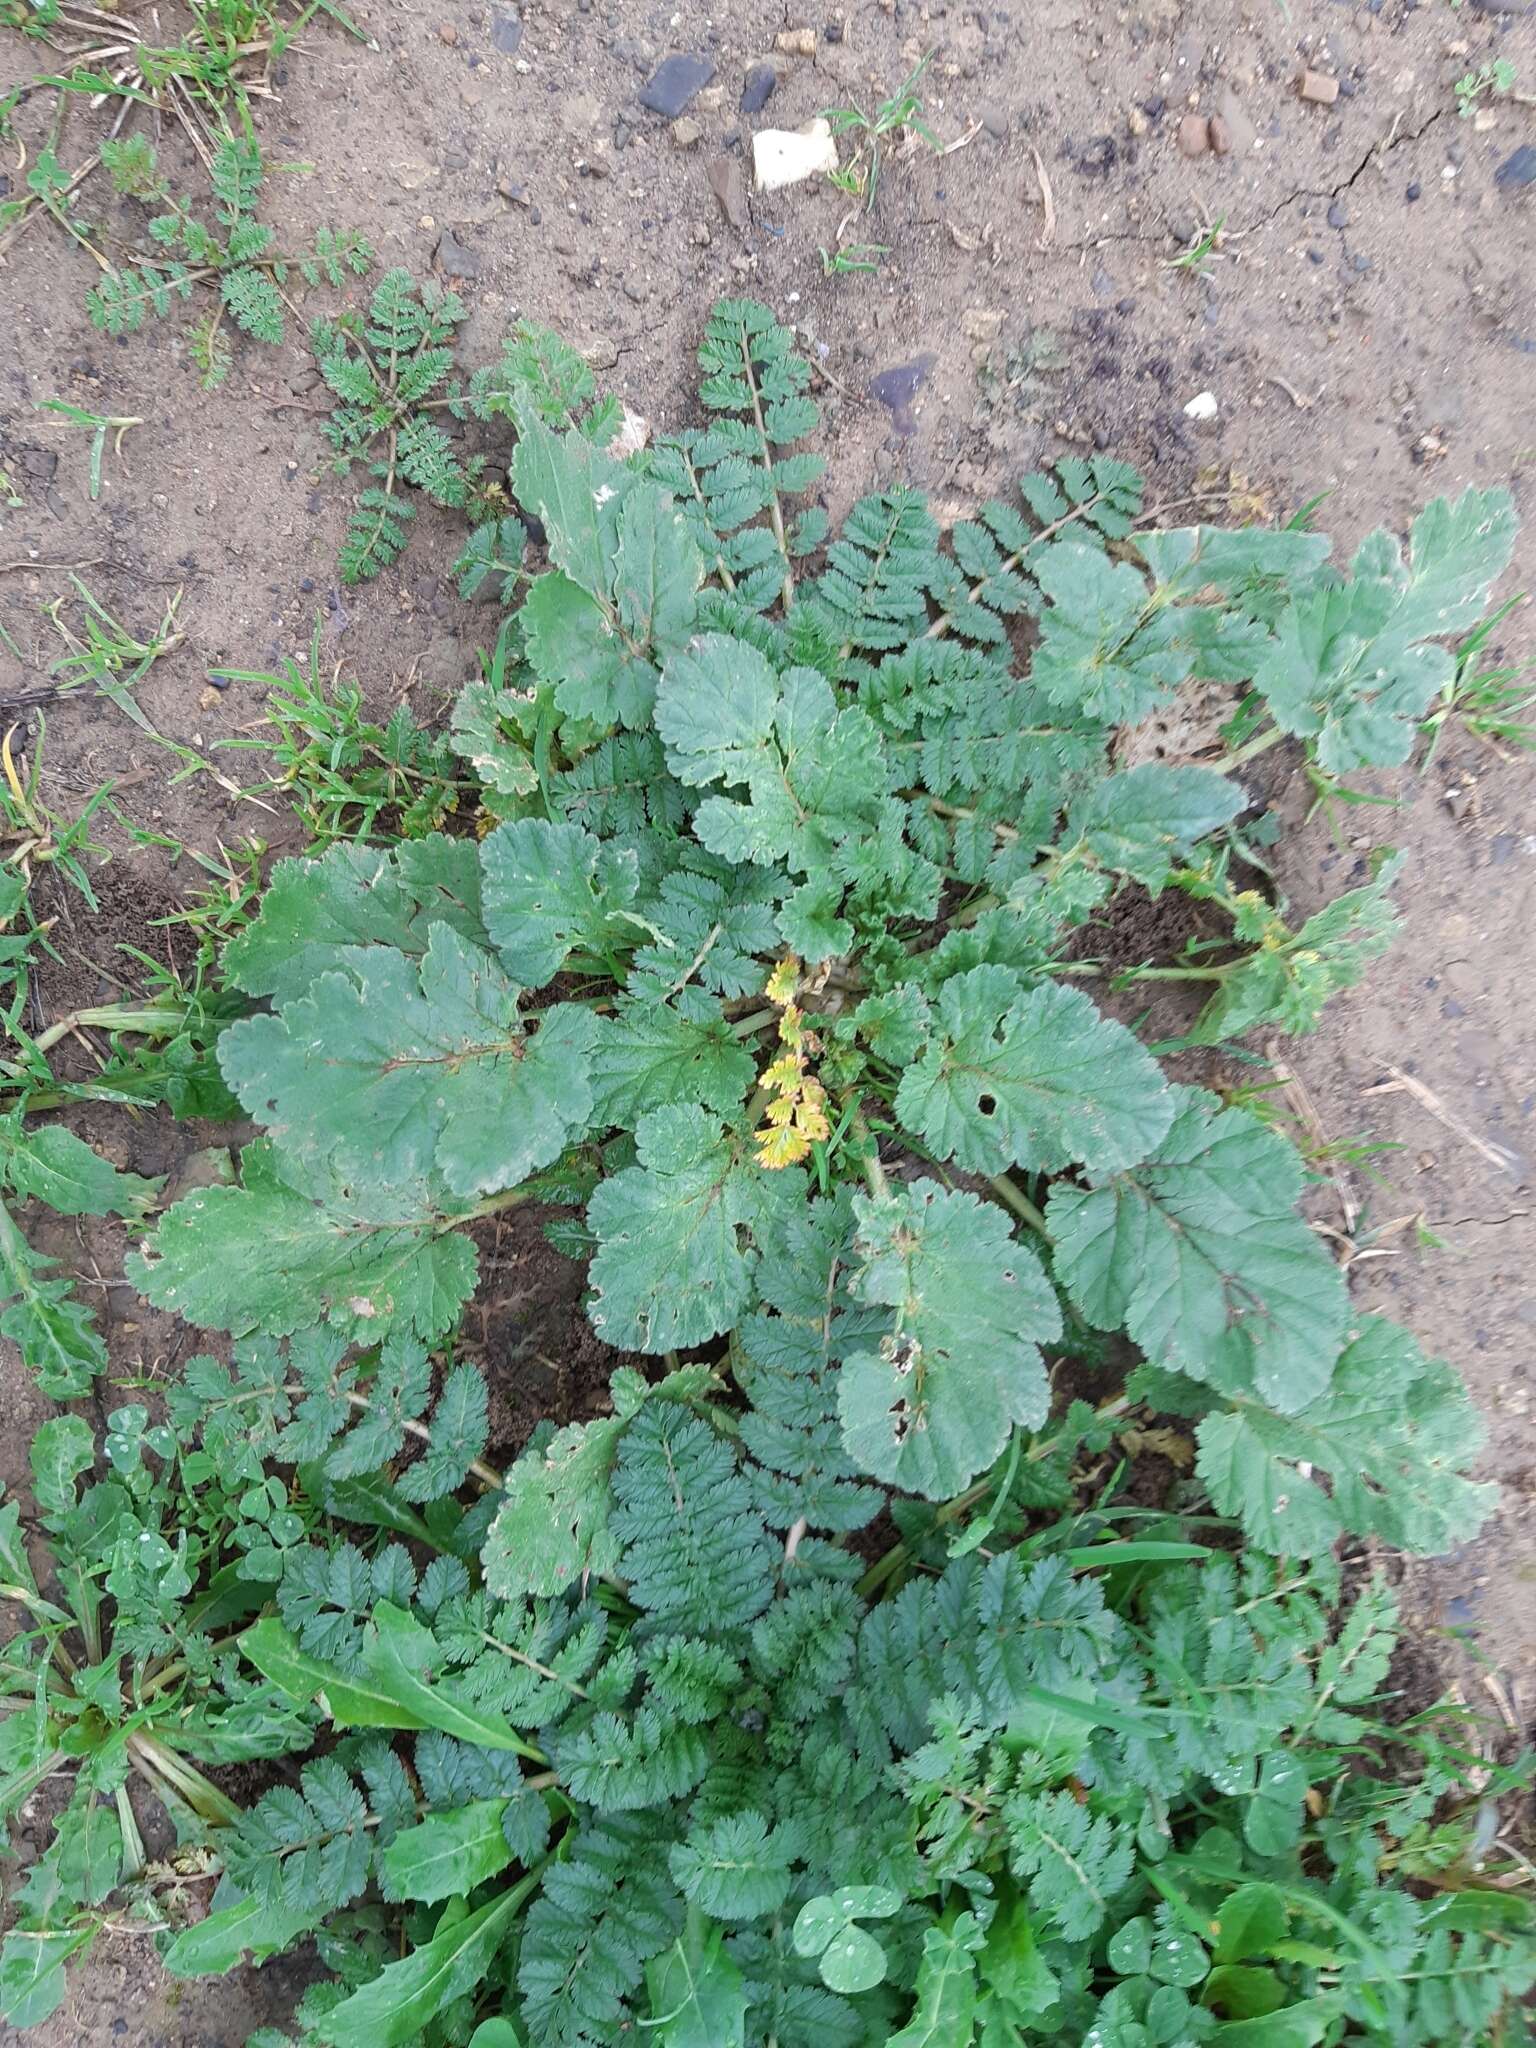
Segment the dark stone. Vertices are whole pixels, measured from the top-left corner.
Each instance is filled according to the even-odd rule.
[[[750,223],[745,175],[740,161],[736,157],[720,154],[710,158],[705,165],[707,179],[721,212],[732,228],[744,231]]]
[[[1502,866],[1511,861],[1515,854],[1517,843],[1516,835],[1512,833],[1500,833],[1491,839],[1489,849],[1490,861],[1492,865]]]
[[[523,34],[523,25],[520,15],[515,7],[504,5],[493,5],[491,9],[490,35],[492,47],[499,53],[505,55],[515,55],[519,48]]]
[[[1074,166],[1084,177],[1097,177],[1106,175],[1116,162],[1120,154],[1116,138],[1106,134],[1094,137],[1072,150]]]
[[[1447,997],[1442,1000],[1441,1009],[1442,1017],[1452,1021],[1465,1019],[1469,1014],[1466,1008],[1455,997]]]
[[[710,59],[695,53],[675,53],[665,58],[639,93],[640,104],[650,110],[671,119],[683,113],[695,97],[713,78],[715,67]]]
[[[1325,259],[1322,251],[1315,248],[1309,248],[1306,253],[1310,263],[1321,267]]]
[[[913,408],[918,393],[927,380],[937,359],[933,352],[924,352],[907,364],[899,365],[878,373],[869,380],[869,393],[890,411],[897,436],[906,438],[916,431],[917,423]]]
[[[739,102],[739,111],[748,115],[758,113],[775,91],[778,81],[777,72],[772,64],[761,63],[754,66],[747,72]]]
[[[1408,204],[1416,203],[1422,197],[1422,185],[1416,180],[1409,183],[1405,191],[1405,198]]]
[[[435,262],[446,277],[462,280],[476,278],[480,273],[480,260],[476,254],[459,243],[451,231],[445,231],[440,235],[435,251]]]
[[[1495,184],[1503,190],[1520,190],[1536,183],[1536,145],[1524,144],[1515,150],[1499,168],[1495,176]]]
[[[39,483],[50,483],[58,470],[59,457],[56,452],[34,449],[25,449],[20,455],[19,466],[29,478]]]
[[[833,46],[841,44],[844,39],[844,31],[841,22],[833,22],[825,25],[822,32],[822,38],[825,43]]]
[[[228,689],[230,685],[230,677],[222,675],[210,673],[208,677],[209,684],[216,690],[222,692]]]
[[[1330,227],[1339,230],[1346,228],[1348,224],[1348,215],[1346,210],[1340,202],[1336,200],[1330,204],[1327,213],[1327,222]]]

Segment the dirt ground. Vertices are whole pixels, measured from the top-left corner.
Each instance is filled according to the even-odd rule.
[[[1501,169],[1534,136],[1530,104],[1493,98],[1460,119],[1453,81],[1498,54],[1536,81],[1533,0],[1366,0],[1358,7],[1311,0],[1041,0],[1005,7],[861,4],[834,18],[719,1],[711,15],[620,0],[359,1],[372,50],[317,29],[286,59],[260,132],[278,174],[267,214],[286,241],[322,222],[364,229],[387,261],[449,278],[470,304],[463,359],[492,360],[503,328],[523,314],[569,335],[628,403],[664,429],[690,420],[690,353],[714,298],[751,293],[796,323],[818,366],[834,513],[872,485],[907,480],[956,517],[1027,469],[1080,448],[1108,449],[1142,466],[1172,519],[1282,516],[1326,491],[1320,523],[1347,544],[1379,522],[1402,530],[1424,499],[1468,484],[1508,483],[1536,533],[1536,187]],[[1280,878],[1301,913],[1360,878],[1370,845],[1408,849],[1402,942],[1286,1059],[1327,1139],[1390,1144],[1319,1188],[1316,1217],[1339,1231],[1360,1306],[1387,1306],[1461,1367],[1490,1421],[1486,1471],[1504,1484],[1502,1511],[1468,1551],[1409,1579],[1419,1625],[1464,1632],[1518,1719],[1536,1712],[1536,1433],[1528,1352],[1536,1329],[1536,1028],[1531,1021],[1536,865],[1529,766],[1453,732],[1425,773],[1382,780],[1395,804],[1306,819],[1309,791],[1286,784]],[[348,493],[323,471],[316,374],[297,336],[282,351],[243,346],[224,392],[201,394],[173,322],[114,345],[84,320],[92,262],[44,224],[20,238],[0,274],[0,461],[23,503],[0,511],[0,620],[30,659],[0,653],[0,699],[29,689],[52,652],[38,608],[65,590],[68,564],[127,622],[148,628],[177,589],[185,640],[142,684],[138,701],[161,732],[204,750],[251,727],[261,687],[207,688],[210,668],[271,669],[305,647],[318,615],[325,653],[385,708],[406,694],[423,719],[439,714],[471,670],[493,614],[458,601],[450,573],[462,529],[427,510],[400,565],[360,591],[334,582]],[[795,125],[830,105],[876,102],[931,51],[921,93],[943,153],[897,149],[854,239],[886,246],[878,274],[826,275],[846,199],[824,184],[756,198],[737,227],[714,198],[710,162],[746,156],[752,127]],[[231,2048],[286,2009],[292,1972],[166,1996],[143,1946],[120,1938],[84,1968],[39,2048]],[[49,715],[49,784],[59,804],[117,777],[126,810],[205,850],[272,825],[202,775],[169,787],[165,759],[110,706],[76,697]],[[531,1279],[515,1343],[516,1410],[537,1401],[568,1359],[576,1287]],[[124,941],[202,881],[193,863],[127,853],[110,872]],[[47,397],[141,419],[89,502],[83,440],[34,409]],[[0,1475],[13,1484],[42,1406],[14,1359],[0,1356]],[[677,129],[638,96],[667,53],[698,52],[714,72]],[[173,1341],[108,1286],[115,1340],[130,1356]],[[779,77],[762,112],[738,112],[745,73],[766,59]],[[1218,116],[1223,153],[1180,148],[1189,112]],[[92,190],[91,209],[113,234],[134,232],[137,209]],[[1200,271],[1170,261],[1217,220],[1221,242]],[[127,1164],[164,1169],[149,1127],[127,1128]],[[892,411],[870,380],[906,368],[911,404]],[[815,57],[775,54],[778,32],[816,28]],[[0,42],[0,92],[37,54]],[[1329,104],[1298,96],[1305,68],[1338,82]],[[1501,630],[1507,654],[1531,653],[1531,628],[1519,614]],[[93,137],[80,110],[60,155],[73,164]],[[1184,408],[1208,391],[1216,416],[1197,424]],[[114,984],[82,966],[82,1001]]]

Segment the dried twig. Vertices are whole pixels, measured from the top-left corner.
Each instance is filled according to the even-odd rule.
[[[1516,1155],[1504,1148],[1482,1138],[1444,1104],[1438,1096],[1422,1082],[1393,1065],[1387,1064],[1384,1071],[1393,1078],[1362,1091],[1366,1095],[1406,1092],[1433,1116],[1498,1170],[1518,1181],[1519,1171]]]
[[[1043,250],[1052,245],[1055,237],[1057,221],[1052,189],[1039,148],[1031,142],[1030,146],[1036,173],[1044,215],[1044,224],[1037,246]]]

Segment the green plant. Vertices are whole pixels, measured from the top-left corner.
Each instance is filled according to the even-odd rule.
[[[1458,723],[1497,752],[1505,746],[1524,752],[1536,747],[1536,726],[1528,715],[1536,704],[1536,684],[1531,681],[1536,662],[1502,663],[1483,668],[1478,661],[1495,629],[1524,600],[1514,599],[1503,605],[1463,639],[1455,651],[1455,668],[1443,687],[1440,701],[1426,716],[1421,724],[1428,741],[1422,766],[1432,760],[1447,726]]]
[[[175,1435],[132,1404],[112,1411],[100,1446],[87,1422],[70,1413],[43,1424],[31,1445],[32,1496],[43,1542],[29,1554],[17,1500],[0,1504],[0,1572],[20,1624],[0,1653],[0,1812],[8,1822],[40,1788],[67,1786],[48,1846],[15,1894],[0,1960],[0,2009],[19,2027],[47,2018],[64,1996],[66,1965],[87,1951],[104,1925],[162,1926],[165,1903],[207,1887],[208,1859],[198,1846],[211,1828],[232,1826],[239,1809],[206,1775],[208,1767],[274,1758],[309,1744],[312,1722],[283,1692],[241,1667],[235,1632],[270,1596],[280,1541],[302,1537],[304,1520],[266,1486],[231,1488],[209,1460],[179,1456]],[[178,1850],[158,1864],[147,1853],[129,1794],[133,1784],[151,1791],[177,1821]],[[102,1452],[107,1472],[92,1476]]]
[[[1505,58],[1496,58],[1482,64],[1456,80],[1454,88],[1459,118],[1470,119],[1483,99],[1513,93],[1517,78],[1516,67]]]
[[[58,70],[23,81],[0,100],[0,136],[8,136],[16,109],[34,95],[53,94],[56,105],[47,140],[27,174],[23,193],[0,203],[0,256],[40,215],[48,215],[110,275],[112,266],[75,210],[82,191],[141,109],[150,109],[159,124],[179,126],[205,164],[211,161],[230,132],[251,133],[252,97],[271,97],[271,68],[307,24],[322,14],[360,41],[367,40],[335,0],[314,0],[290,9],[280,0],[187,0],[188,26],[178,42],[159,43],[160,16],[150,15],[151,35],[128,13],[69,6],[68,0],[4,0],[0,25],[47,44],[63,61]],[[71,172],[58,158],[67,108],[75,101],[111,108],[106,134]]]
[[[335,286],[371,267],[373,251],[359,234],[322,227],[304,250],[288,255],[275,250],[273,231],[256,218],[265,173],[254,136],[225,134],[220,138],[208,164],[217,228],[210,230],[172,190],[158,167],[156,152],[141,135],[102,144],[101,156],[116,189],[156,209],[147,226],[155,257],[108,270],[86,299],[92,323],[111,336],[138,331],[148,316],[167,317],[176,303],[188,301],[199,282],[218,285],[215,306],[188,329],[188,345],[205,389],[217,388],[227,378],[233,357],[224,320],[254,339],[278,346],[285,336],[286,285],[294,273],[312,287],[325,280]]]
[[[226,746],[268,755],[274,771],[265,781],[237,793],[245,801],[287,796],[311,837],[319,843],[370,838],[386,814],[399,838],[420,838],[442,824],[459,799],[450,746],[423,733],[402,701],[383,727],[365,718],[361,689],[335,675],[327,685],[320,660],[320,629],[317,624],[305,667],[289,660],[278,675],[229,670],[216,671],[222,680],[258,685],[265,693],[264,723],[275,732],[228,740]]]
[[[176,625],[180,591],[167,603],[158,626],[143,640],[108,611],[78,575],[69,575],[79,609],[79,626],[70,625],[63,612],[70,600],[62,595],[44,607],[44,613],[64,644],[64,651],[49,663],[49,676],[59,694],[88,685],[134,715],[131,692],[157,661],[181,646],[184,637]]]
[[[451,405],[452,397],[444,388],[453,366],[453,336],[466,311],[456,294],[443,292],[431,282],[418,286],[407,271],[393,268],[375,286],[366,321],[354,314],[316,323],[311,336],[320,371],[338,402],[323,429],[336,451],[335,469],[344,476],[356,462],[374,479],[359,496],[339,558],[342,578],[348,584],[366,580],[391,564],[403,550],[414,507],[402,492],[407,484],[442,506],[464,508],[477,471],[462,462],[444,429],[430,417],[431,408]]]
[[[1485,1826],[1527,1767],[1474,1787],[1466,1711],[1393,1728],[1391,1593],[1333,1558],[1342,1537],[1435,1553],[1467,1540],[1494,1499],[1469,1476],[1479,1427],[1457,1375],[1382,1316],[1363,1316],[1298,1208],[1305,1163],[1260,1116],[1165,1075],[1132,1029],[1094,1006],[1083,942],[1123,890],[1186,892],[1231,938],[1131,975],[1214,984],[1196,1042],[1309,1023],[1390,932],[1389,866],[1293,931],[1268,897],[1240,786],[1198,765],[1116,766],[1115,741],[1197,674],[1288,711],[1337,611],[1356,623],[1325,703],[1344,731],[1390,658],[1428,663],[1481,606],[1514,541],[1507,500],[1477,491],[1421,515],[1408,563],[1379,535],[1342,579],[1306,531],[1145,530],[1137,475],[1108,458],[1064,462],[942,536],[914,491],[859,500],[813,570],[826,522],[792,505],[819,480],[805,368],[764,307],[717,306],[700,349],[710,426],[620,460],[588,374],[528,333],[449,403],[517,428],[508,503],[480,524],[463,572],[512,606],[448,736],[484,837],[402,833],[284,861],[222,948],[221,1076],[260,1131],[227,1181],[174,1201],[128,1264],[150,1302],[232,1339],[166,1385],[162,1454],[254,1504],[222,1542],[272,1594],[189,1704],[261,1680],[305,1725],[304,1762],[237,1816],[185,1823],[215,1889],[206,1915],[152,1884],[173,1974],[219,1972],[316,1934],[330,1975],[259,2048],[625,2048],[998,2048],[1022,2040],[1237,2047],[1498,2041],[1536,1974],[1530,1910]],[[456,1344],[485,1219],[539,1201],[557,1247],[589,1262],[591,1325],[625,1362],[595,1418],[543,1424],[503,1471],[486,1383]],[[1148,1423],[1187,1454],[1164,1507],[1131,1499],[1124,1464]],[[26,1948],[0,1956],[0,2013],[43,2015]],[[435,352],[421,391],[441,391],[451,366],[422,306],[396,359]],[[318,813],[382,835],[399,786]],[[69,1896],[22,1931],[67,1939],[94,1906]]]
[[[825,276],[878,272],[882,257],[889,252],[888,245],[857,243],[829,252],[825,247],[820,250]]]
[[[1227,216],[1224,212],[1191,237],[1189,246],[1176,257],[1171,259],[1167,267],[1187,271],[1197,276],[1203,274],[1206,264],[1211,261],[1219,250]]]
[[[908,134],[916,136],[937,153],[941,145],[921,118],[923,103],[916,89],[931,58],[923,57],[900,87],[870,113],[857,106],[823,108],[821,117],[827,120],[834,136],[853,138],[854,148],[850,159],[828,174],[832,182],[861,202],[866,211],[874,205],[885,155],[894,140]]]
[[[106,440],[109,433],[113,436],[113,455],[121,456],[123,439],[128,431],[144,424],[142,418],[97,414],[64,401],[54,399],[39,402],[39,409],[55,413],[70,424],[91,429],[89,461],[89,496],[94,503],[100,497]]]

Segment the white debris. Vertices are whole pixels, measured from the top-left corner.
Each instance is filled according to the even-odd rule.
[[[753,135],[753,155],[756,187],[763,192],[773,191],[837,169],[839,160],[836,146],[828,121],[818,117],[796,131],[769,129]]]
[[[604,451],[612,459],[623,460],[638,453],[648,445],[651,431],[649,422],[642,416],[625,406],[622,411],[621,423]]]
[[[1184,410],[1186,417],[1198,421],[1209,421],[1215,419],[1219,409],[1217,397],[1211,390],[1205,390],[1198,394],[1185,405]]]

